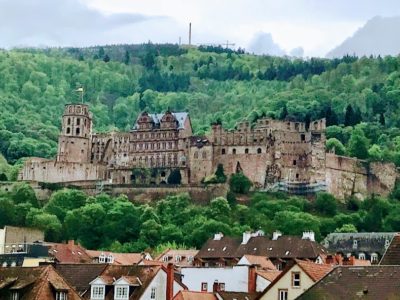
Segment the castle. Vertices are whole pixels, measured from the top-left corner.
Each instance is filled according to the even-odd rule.
[[[111,186],[123,185],[132,186],[157,186],[169,183],[172,173],[178,173],[182,185],[199,185],[204,178],[215,173],[218,165],[222,164],[227,175],[242,171],[254,184],[255,188],[262,190],[281,190],[299,194],[307,194],[325,190],[343,198],[351,194],[367,195],[373,193],[386,194],[393,188],[397,173],[393,164],[370,166],[365,162],[350,158],[337,156],[325,151],[325,131],[326,125],[324,119],[313,121],[308,124],[301,122],[282,121],[266,118],[258,119],[255,123],[243,122],[238,124],[235,130],[225,130],[221,124],[213,124],[210,136],[199,136],[193,135],[189,114],[184,112],[175,113],[170,111],[160,114],[141,113],[130,132],[93,133],[92,128],[93,120],[88,106],[83,104],[67,104],[62,119],[62,130],[59,137],[57,158],[53,160],[34,158],[27,161],[20,175],[21,180],[33,182],[61,183],[82,186],[99,183]]]

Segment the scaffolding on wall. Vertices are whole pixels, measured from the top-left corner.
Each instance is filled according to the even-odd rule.
[[[285,192],[290,194],[301,195],[315,194],[319,192],[322,192],[327,191],[327,186],[325,181],[319,181],[314,183],[304,182],[284,181],[281,181],[277,182],[271,186],[263,190],[264,191]]]

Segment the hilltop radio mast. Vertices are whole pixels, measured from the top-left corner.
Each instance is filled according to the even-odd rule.
[[[189,26],[189,46],[191,46],[192,31],[192,24],[190,21]]]

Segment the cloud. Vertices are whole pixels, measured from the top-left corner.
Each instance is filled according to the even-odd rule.
[[[293,49],[289,52],[290,56],[297,57],[303,57],[304,53],[304,49],[301,47],[297,47]]]
[[[150,16],[134,13],[118,13],[107,15],[87,6],[78,0],[0,0],[0,46],[5,47],[22,46],[24,45],[35,46],[45,45],[50,46],[81,46],[105,43],[117,42],[121,36],[116,37],[111,34],[122,28],[136,24],[152,21],[165,21],[169,19],[162,16]],[[126,35],[127,31],[125,31],[125,40],[127,39]]]
[[[255,35],[250,43],[249,47],[249,51],[252,53],[261,55],[264,54],[270,55],[281,56],[285,55],[285,50],[281,49],[279,45],[274,42],[271,34],[270,33],[260,32]]]

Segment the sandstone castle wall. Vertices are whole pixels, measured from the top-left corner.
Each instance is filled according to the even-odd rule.
[[[373,193],[386,195],[394,187],[397,171],[393,164],[372,163],[327,153],[325,149],[325,133],[326,125],[324,119],[313,121],[309,124],[301,122],[280,121],[266,118],[259,119],[254,123],[240,122],[234,130],[225,130],[221,124],[213,124],[210,136],[193,136],[189,114],[167,112],[163,114],[149,114],[145,112],[140,115],[130,132],[114,132],[97,134],[92,132],[92,117],[87,105],[79,104],[66,105],[62,119],[62,128],[56,161],[34,158],[27,161],[20,175],[20,179],[33,182],[68,183],[85,186],[95,183],[101,183],[110,186],[126,185],[139,186],[161,186],[167,183],[172,172],[180,172],[182,184],[196,186],[206,177],[212,175],[221,163],[227,175],[242,172],[251,179],[257,189],[264,190],[275,189],[302,194],[307,194],[325,190],[342,199],[351,195],[355,195],[361,198]]]

